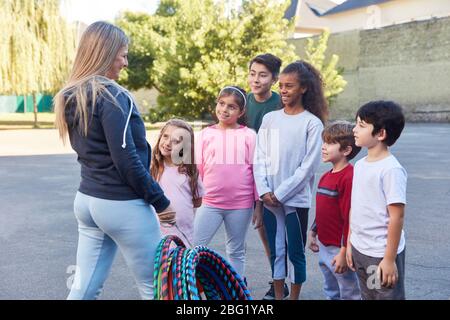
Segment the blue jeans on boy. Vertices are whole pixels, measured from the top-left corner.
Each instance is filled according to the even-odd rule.
[[[333,246],[325,246],[318,240],[319,248],[319,265],[324,277],[324,291],[325,295],[328,300],[361,300],[361,294],[357,274],[349,269],[341,275],[334,272],[335,268],[332,264],[332,259],[340,252],[340,248]]]

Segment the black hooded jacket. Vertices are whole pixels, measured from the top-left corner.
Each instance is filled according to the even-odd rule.
[[[157,182],[151,176],[149,170],[151,158],[151,148],[146,139],[146,130],[137,108],[128,92],[117,85],[111,84],[105,87],[116,99],[116,104],[105,94],[97,97],[95,106],[88,100],[89,123],[87,136],[83,135],[75,118],[75,103],[69,104],[65,113],[66,121],[68,125],[70,142],[72,147],[78,155],[78,161],[81,165],[81,180],[79,192],[95,197],[112,200],[129,200],[141,198],[154,207],[157,212],[161,212],[168,207],[170,203]]]

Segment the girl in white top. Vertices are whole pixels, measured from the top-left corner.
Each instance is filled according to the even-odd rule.
[[[304,250],[308,220],[308,213],[311,203],[314,175],[320,163],[321,153],[321,135],[327,112],[327,104],[323,93],[320,73],[311,65],[303,61],[297,61],[287,66],[280,75],[279,84],[283,109],[271,112],[264,116],[258,135],[254,167],[254,174],[258,193],[264,203],[263,215],[257,209],[256,226],[263,218],[271,253],[271,265],[276,299],[282,299],[284,284],[288,269],[291,282],[290,300],[298,300],[302,284],[306,279],[306,262]]]

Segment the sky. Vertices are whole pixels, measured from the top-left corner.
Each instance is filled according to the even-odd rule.
[[[155,12],[158,6],[159,0],[61,0],[61,14],[69,21],[81,21],[87,24],[100,20],[113,21],[116,16],[122,11],[126,10],[143,12],[151,14]]]
[[[61,14],[69,21],[81,21],[87,24],[100,20],[113,21],[116,16],[122,11],[126,10],[144,12],[149,14],[154,13],[160,0],[61,0]],[[341,3],[345,0],[330,0],[337,3]],[[236,0],[230,0],[228,1],[236,2]]]

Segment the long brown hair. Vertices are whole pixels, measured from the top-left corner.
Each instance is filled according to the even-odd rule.
[[[324,86],[322,77],[319,71],[312,65],[302,60],[298,60],[290,64],[283,69],[282,74],[296,74],[300,86],[306,88],[305,92],[302,96],[302,104],[304,108],[319,118],[324,124],[327,120],[328,116],[328,104],[323,91],[323,86]]]
[[[96,99],[99,95],[106,94],[113,103],[117,104],[116,99],[106,89],[106,85],[114,85],[121,91],[125,89],[106,77],[107,72],[109,71],[120,49],[128,45],[129,39],[121,29],[107,22],[99,21],[88,26],[80,40],[72,69],[68,80],[64,87],[55,95],[54,102],[54,108],[56,116],[55,124],[59,131],[60,138],[65,142],[68,131],[68,127],[65,116],[66,107],[74,101],[76,102],[75,117],[78,121],[78,126],[81,132],[86,136],[87,134],[89,118],[88,102],[91,102],[94,107]]]
[[[191,126],[181,119],[170,119],[161,130],[152,154],[152,158],[150,170],[153,178],[159,182],[164,170],[164,157],[159,149],[159,145],[162,137],[166,129],[170,126],[186,130],[189,134],[190,138],[190,143],[189,154],[185,153],[185,148],[180,151],[184,153],[181,155],[183,160],[178,166],[178,172],[187,176],[189,180],[189,183],[192,195],[192,199],[199,199],[198,186],[199,173],[196,163],[195,165],[194,132]]]

